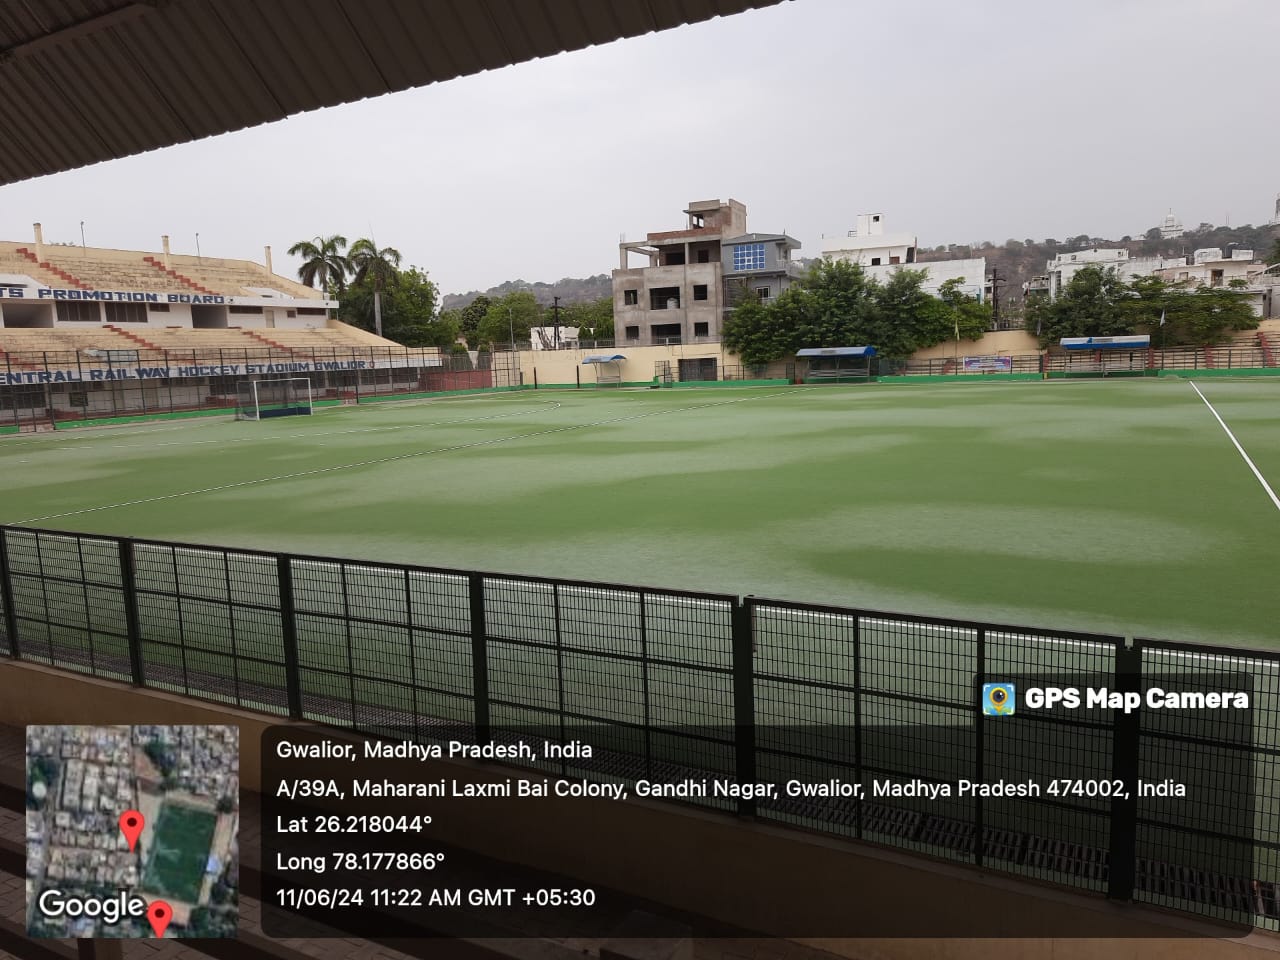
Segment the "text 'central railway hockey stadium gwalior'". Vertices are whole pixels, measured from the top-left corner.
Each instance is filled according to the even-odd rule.
[[[263,263],[171,254],[167,237],[158,253],[45,245],[38,224],[34,243],[0,242],[0,428],[34,428],[145,415],[224,412],[237,406],[237,384],[306,374],[314,402],[340,402],[364,395],[450,390],[509,385],[490,370],[454,370],[435,348],[411,349],[329,318],[336,303],[315,290],[273,273],[269,247]]]

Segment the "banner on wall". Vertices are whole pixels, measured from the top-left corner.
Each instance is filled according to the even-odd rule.
[[[966,373],[999,372],[1012,372],[1012,356],[981,356],[979,357],[963,357],[963,367]]]
[[[358,371],[380,369],[441,366],[443,362],[439,357],[401,358],[368,360],[298,361],[270,363],[212,364],[193,364],[170,366],[139,365],[35,370],[0,370],[0,385],[129,381],[215,377],[234,377]]]

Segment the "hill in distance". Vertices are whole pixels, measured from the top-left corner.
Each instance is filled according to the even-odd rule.
[[[514,292],[531,291],[539,303],[548,306],[552,304],[554,296],[559,296],[562,305],[579,302],[588,302],[612,296],[611,277],[607,274],[600,274],[584,278],[564,278],[553,283],[510,280],[484,291],[473,291],[463,294],[449,294],[442,298],[442,309],[461,309],[482,295],[495,299]]]
[[[1200,248],[1221,248],[1227,257],[1232,247],[1253,250],[1255,258],[1266,258],[1280,238],[1280,225],[1249,225],[1228,227],[1202,223],[1198,227],[1187,230],[1182,237],[1166,240],[1160,238],[1158,229],[1154,228],[1141,237],[1124,236],[1116,240],[1081,235],[1060,241],[1054,238],[1017,240],[1012,238],[999,245],[987,241],[918,248],[918,266],[925,266],[931,261],[986,257],[988,274],[994,267],[1002,281],[1000,296],[1002,307],[1017,310],[1022,300],[1024,283],[1045,272],[1047,263],[1059,254],[1094,248],[1128,248],[1131,257],[1166,257],[1188,255]],[[532,291],[539,303],[550,305],[554,296],[559,295],[562,304],[590,301],[611,296],[611,278],[607,273],[585,278],[564,278],[554,283],[513,280],[486,290],[444,296],[443,309],[456,309],[466,306],[482,294],[494,299],[515,291]],[[809,257],[797,261],[805,268],[814,261]]]

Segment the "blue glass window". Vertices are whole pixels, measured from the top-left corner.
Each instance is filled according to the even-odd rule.
[[[733,256],[733,270],[747,270],[764,269],[766,264],[765,257],[765,245],[761,242],[751,244],[734,245]]]

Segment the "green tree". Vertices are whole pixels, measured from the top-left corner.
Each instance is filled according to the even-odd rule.
[[[468,371],[473,369],[473,364],[467,348],[464,344],[455,342],[450,348],[449,353],[449,370],[458,371]]]
[[[456,318],[437,313],[438,291],[425,272],[411,266],[408,270],[394,272],[381,294],[383,334],[386,338],[407,346],[429,346],[448,347],[456,340],[459,328]],[[371,277],[362,280],[353,282],[339,308],[339,318],[362,329],[375,330],[378,293]]]
[[[42,801],[35,796],[36,792],[35,788],[36,784],[42,784],[47,792],[57,781],[59,765],[53,757],[37,756],[28,759],[27,766],[28,772],[27,783],[26,806],[31,809],[38,809],[43,805]]]
[[[461,311],[457,309],[449,309],[447,310],[441,310],[437,316],[439,322],[457,330],[462,336],[462,320]]]
[[[1265,259],[1267,264],[1280,264],[1280,237],[1276,237],[1272,247]]]
[[[922,290],[927,270],[900,269],[892,272],[888,279],[872,288],[876,308],[869,316],[869,323],[851,344],[876,346],[879,355],[891,358],[905,358],[919,348],[948,338],[952,334],[948,311],[943,303]]]
[[[371,282],[373,297],[375,332],[382,337],[382,294],[390,280],[396,276],[402,257],[401,253],[393,247],[378,248],[373,240],[366,238],[361,238],[352,243],[348,256],[353,274],[353,283]]]
[[[1126,305],[1131,321],[1129,332],[1148,332],[1158,346],[1185,344],[1210,345],[1226,340],[1231,333],[1256,328],[1260,321],[1238,289],[1208,287],[1188,288],[1151,275],[1133,279],[1129,285],[1130,298]]]
[[[482,294],[466,306],[462,308],[459,312],[461,334],[466,338],[468,345],[474,349],[478,346],[478,330],[481,322],[492,304],[491,298]]]
[[[1129,317],[1129,332],[1145,330],[1151,334],[1154,345],[1161,346],[1186,342],[1185,291],[1181,291],[1173,284],[1157,276],[1151,275],[1134,278],[1129,285],[1130,296],[1124,304]]]
[[[823,347],[874,344],[871,338],[875,332],[878,306],[876,297],[877,283],[859,264],[824,258],[814,263],[807,274],[796,284],[783,293],[771,307],[782,311],[783,328],[793,330],[793,343],[798,347]]]
[[[905,358],[918,349],[960,336],[966,339],[980,339],[990,327],[991,307],[962,292],[962,280],[956,279],[942,285],[939,298],[924,291],[927,270],[898,269],[880,284],[858,264],[828,259],[816,262],[805,276],[767,306],[748,296],[732,298],[740,302],[726,321],[723,332],[725,345],[750,366],[782,358],[800,348],[871,345],[885,358]]]
[[[155,767],[167,778],[176,767],[177,760],[173,752],[165,741],[155,738],[148,741],[144,747],[144,751]]]
[[[1240,292],[1225,288],[1204,286],[1184,295],[1191,303],[1186,325],[1187,333],[1191,342],[1200,345],[1210,345],[1223,342],[1233,333],[1258,328],[1259,320]]]
[[[958,331],[959,339],[972,340],[980,339],[991,329],[992,315],[992,307],[990,303],[981,301],[975,296],[967,294],[961,289],[965,278],[953,278],[944,282],[939,289],[939,298],[948,310],[947,322],[951,325],[944,338],[954,338]]]
[[[570,303],[561,309],[562,324],[579,329],[578,337],[580,341],[592,341],[610,339],[614,337],[613,297],[609,296],[590,301]]]
[[[725,346],[739,357],[742,363],[749,366],[766,364],[771,361],[781,359],[794,351],[793,338],[783,327],[785,311],[778,309],[776,303],[765,307],[755,296],[743,298],[726,319],[722,329],[722,339]],[[783,296],[788,296],[789,290]]]
[[[345,291],[346,279],[352,267],[343,252],[347,246],[347,238],[336,234],[328,237],[316,237],[311,240],[298,242],[289,248],[288,255],[301,257],[304,261],[298,270],[298,277],[304,285],[326,291],[332,286],[339,299]]]
[[[544,325],[542,306],[538,302],[531,291],[515,291],[491,302],[478,326],[476,334],[477,346],[498,343],[507,343],[514,334],[517,341],[529,340],[531,327]]]
[[[1128,302],[1131,291],[1115,271],[1089,266],[1078,271],[1060,292],[1056,300],[1036,299],[1027,308],[1026,330],[1038,337],[1042,349],[1064,337],[1109,336],[1129,333],[1132,327],[1132,311]]]

